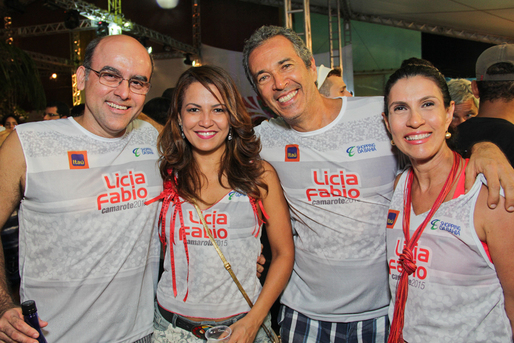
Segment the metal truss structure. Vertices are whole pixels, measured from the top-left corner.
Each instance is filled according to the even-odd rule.
[[[122,24],[123,19],[123,15],[121,12],[121,0],[109,0],[108,3],[108,12],[114,14],[113,20],[116,24],[121,26],[123,23]]]
[[[22,27],[15,28],[5,29],[0,30],[0,37],[4,38],[11,37],[25,37],[45,35],[52,35],[56,33],[60,33],[69,32],[70,30],[64,26],[64,21],[59,23],[54,23],[38,25]],[[97,27],[89,20],[81,20],[79,25],[80,26],[73,30],[81,31],[88,30],[92,30]]]
[[[178,41],[168,36],[125,19],[122,13],[111,13],[86,2],[79,0],[51,0],[55,5],[67,10],[76,10],[83,16],[90,20],[81,20],[79,27],[73,30],[89,30],[96,29],[98,21],[103,21],[119,25],[123,31],[129,32],[134,35],[148,38],[149,40],[169,46],[173,49],[185,54],[199,55],[198,48]],[[62,32],[69,32],[70,30],[65,27],[64,22],[58,23],[46,24],[0,30],[0,37],[4,38],[13,37],[22,37],[42,35],[49,35]]]
[[[293,15],[296,13],[303,13],[304,17],[304,32],[297,32],[298,35],[303,36],[306,46],[308,50],[312,51],[312,35],[310,15],[310,11],[311,9],[309,0],[303,0],[302,7],[293,9],[292,0],[284,0],[285,27],[293,30]]]
[[[12,27],[12,18],[10,17],[4,17],[4,28],[8,30]],[[5,40],[7,44],[11,44],[13,43],[13,39],[12,35],[9,35],[5,37],[7,39]]]
[[[166,52],[156,53],[152,53],[152,56],[153,60],[173,59],[180,58],[184,58],[184,56],[181,52],[175,51],[177,52]]]
[[[341,5],[342,16],[346,21],[348,19],[414,30],[418,31],[493,44],[500,44],[504,42],[514,44],[514,39],[508,37],[486,34],[464,30],[460,30],[448,27],[415,22],[357,13],[351,11],[347,0],[341,0]],[[116,15],[80,0],[75,1],[69,0],[51,0],[57,5],[65,9],[76,9],[84,16],[92,20],[81,20],[79,27],[74,30],[91,30],[96,28],[96,24],[94,21],[102,20],[114,23],[117,21]],[[159,33],[124,19],[122,14],[120,14],[122,21],[121,29],[131,32],[136,35],[145,36],[153,41],[168,45],[174,49],[184,53],[198,54],[198,48],[177,41],[168,36]],[[0,37],[7,39],[9,37],[21,37],[41,35],[49,35],[58,32],[66,32],[70,31],[64,25],[64,23],[55,23],[8,29],[0,29]],[[272,6],[281,7],[285,4],[283,0],[244,0],[244,1]],[[325,7],[311,5],[310,8],[313,13],[327,14],[328,9]],[[293,2],[291,7],[297,9],[303,6]]]
[[[60,73],[58,72],[65,73],[73,73],[74,66],[72,61],[65,59],[34,52],[25,51],[34,61],[39,70],[45,70]]]
[[[201,45],[201,22],[200,9],[200,5],[198,0],[193,0],[192,10],[193,14],[193,46],[200,51]]]
[[[271,6],[275,7],[279,7],[281,8],[285,6],[285,0],[241,0],[241,1]],[[327,14],[327,7],[310,4],[310,11],[314,13],[323,14]],[[303,4],[303,0],[296,0],[295,2],[291,1],[291,10],[303,9],[304,5]]]
[[[72,30],[68,29],[64,22],[13,28],[10,17],[4,17],[4,28],[0,30],[0,38],[12,42],[13,38],[49,35],[60,33],[70,33],[71,44],[70,49],[71,60],[64,59],[43,54],[26,51],[33,60],[40,71],[40,77],[46,77],[55,72],[60,73],[71,73],[73,105],[81,104],[82,98],[81,93],[77,86],[77,79],[75,71],[81,60],[80,36],[79,32],[87,30],[93,30],[97,28],[99,22],[109,23],[109,33],[116,34],[125,31],[137,36],[162,44],[168,48],[166,53],[154,55],[154,59],[179,58],[187,54],[199,56],[201,44],[200,27],[200,13],[198,1],[194,1],[193,12],[194,47],[180,42],[168,36],[125,19],[121,9],[121,0],[108,0],[108,12],[102,9],[81,0],[46,0],[51,4],[66,11],[75,10],[87,20],[79,20],[78,26]]]
[[[152,41],[167,45],[183,53],[189,53],[194,55],[198,55],[198,49],[194,47],[176,40],[168,36],[125,19],[122,13],[115,14],[97,7],[84,1],[78,0],[49,0],[56,5],[67,10],[76,10],[83,16],[94,21],[105,21],[110,23],[119,25],[123,31],[129,32],[137,36],[143,36]]]
[[[327,5],[328,9],[329,43],[330,68],[332,69],[337,66],[343,67],[342,41],[341,26],[341,19],[340,2],[339,0],[335,0],[336,4],[336,9],[335,13],[332,13],[332,0],[328,0]],[[345,39],[345,46],[351,44],[351,39],[347,43]],[[346,39],[346,31],[344,36]]]
[[[464,30],[460,30],[443,26],[426,24],[408,21],[361,14],[353,13],[350,19],[354,20],[383,25],[414,30],[429,33],[442,35],[452,37],[492,44],[500,44],[505,42],[510,44],[514,44],[514,39],[508,37],[486,34]]]
[[[461,30],[449,27],[396,19],[389,18],[378,16],[373,16],[361,13],[352,12],[348,0],[341,0],[341,5],[342,17],[346,20],[350,19],[352,20],[372,23],[413,30],[463,39],[482,42],[492,44],[500,44],[504,42],[514,44],[514,39],[507,37],[482,33],[465,30]],[[284,7],[284,0],[240,0],[243,1],[277,7]],[[311,5],[311,12],[326,15],[328,10],[327,7]],[[301,0],[298,0],[292,3],[292,8],[297,8],[301,7]]]
[[[72,62],[75,68],[79,66],[82,59],[82,53],[80,45],[80,33],[77,31],[73,31],[71,37],[71,45],[70,43],[71,50]],[[76,71],[72,76],[72,90],[73,104],[74,106],[78,105],[82,102],[82,98],[80,90],[78,89]]]

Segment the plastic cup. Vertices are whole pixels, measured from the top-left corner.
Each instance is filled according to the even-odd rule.
[[[227,326],[222,325],[218,326],[212,327],[205,332],[205,336],[208,342],[228,342],[230,338],[232,331],[232,329]]]

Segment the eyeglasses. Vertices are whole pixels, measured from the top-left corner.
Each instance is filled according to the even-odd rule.
[[[145,95],[149,92],[151,86],[150,82],[147,82],[132,78],[130,79],[125,79],[119,75],[115,73],[108,71],[97,71],[89,67],[85,67],[85,68],[94,72],[98,76],[100,84],[113,88],[115,88],[119,86],[124,79],[128,81],[130,91],[136,94]]]
[[[45,113],[47,112],[43,113],[43,117],[47,116],[52,117],[60,117],[60,115],[55,113]]]

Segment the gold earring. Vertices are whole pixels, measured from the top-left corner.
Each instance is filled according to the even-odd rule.
[[[452,135],[451,133],[447,131],[445,135],[445,137],[446,139],[450,139]]]
[[[391,140],[391,145],[394,146],[395,146],[394,140]]]

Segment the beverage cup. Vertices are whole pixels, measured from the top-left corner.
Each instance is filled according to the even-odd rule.
[[[232,329],[227,326],[222,325],[218,326],[212,327],[205,332],[205,336],[208,342],[228,342],[230,338],[232,331]]]

